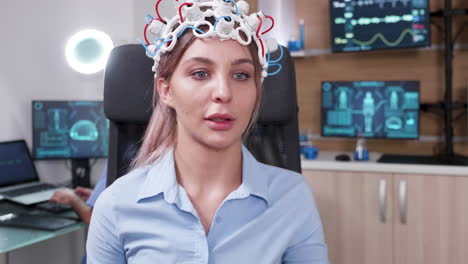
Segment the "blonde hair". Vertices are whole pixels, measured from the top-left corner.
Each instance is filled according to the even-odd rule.
[[[153,99],[153,107],[154,109],[144,136],[142,144],[130,167],[133,169],[153,163],[160,157],[170,148],[174,146],[176,139],[176,125],[177,123],[175,110],[159,100],[159,95],[155,83]],[[185,52],[197,38],[189,31],[178,39],[178,43],[172,51],[165,54],[161,57],[156,73],[157,78],[163,77],[167,82],[171,79],[172,75]],[[243,134],[243,140],[251,132],[252,126],[256,123],[260,106],[262,90],[261,71],[262,71],[258,56],[258,48],[253,41],[248,47],[255,66],[255,83],[257,91],[256,101],[252,113],[250,120],[246,129]]]

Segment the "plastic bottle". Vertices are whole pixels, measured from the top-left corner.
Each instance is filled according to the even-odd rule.
[[[303,156],[304,150],[304,148],[307,146],[308,142],[307,134],[304,130],[304,132],[301,132],[299,135],[300,151]]]
[[[300,48],[301,50],[305,49],[305,28],[304,19],[301,19],[299,22],[299,32]]]
[[[358,138],[355,150],[354,156],[354,160],[359,161],[368,161],[369,159],[369,151],[368,153],[366,142],[364,137],[360,136]]]
[[[318,151],[319,152],[317,147],[313,145],[312,138],[313,137],[311,132],[310,129],[307,129],[305,135],[305,143],[303,147],[302,148],[302,153],[305,159],[310,159],[308,160],[316,159],[318,155]]]

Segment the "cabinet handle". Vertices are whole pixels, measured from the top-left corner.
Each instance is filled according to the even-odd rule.
[[[386,221],[386,193],[387,189],[386,185],[386,181],[385,179],[381,179],[379,183],[379,201],[380,217],[380,221],[383,223],[387,222]]]
[[[405,181],[400,181],[399,186],[399,201],[400,219],[400,223],[402,224],[406,224],[407,220],[407,182]]]

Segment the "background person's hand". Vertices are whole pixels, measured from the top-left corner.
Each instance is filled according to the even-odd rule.
[[[78,188],[75,188],[74,192],[81,200],[86,201],[88,200],[91,195],[91,194],[93,190],[88,188],[80,187],[76,187]]]
[[[68,188],[65,188],[55,192],[51,198],[50,197],[49,202],[59,203],[64,204],[71,206],[72,206],[76,199],[80,199],[81,198],[77,196],[73,190]]]

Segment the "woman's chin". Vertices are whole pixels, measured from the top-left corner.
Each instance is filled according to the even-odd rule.
[[[218,150],[222,150],[227,149],[232,146],[236,144],[240,144],[242,142],[241,141],[240,137],[234,137],[231,135],[221,135],[217,134],[219,135],[211,135],[207,138],[205,140],[205,145],[206,145],[211,148]]]

